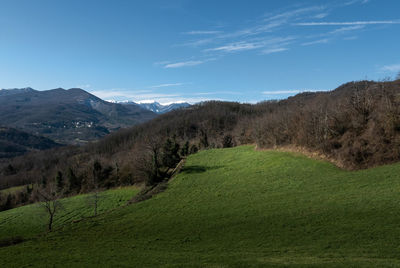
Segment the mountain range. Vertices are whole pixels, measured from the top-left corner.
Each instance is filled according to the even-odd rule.
[[[17,155],[37,148],[30,148],[29,144],[21,143],[22,133],[30,137],[27,141],[33,141],[34,146],[39,138],[44,137],[48,140],[40,140],[51,147],[61,144],[84,144],[88,142],[97,140],[118,129],[132,126],[152,119],[159,115],[173,110],[190,106],[188,103],[173,103],[166,106],[156,102],[139,104],[134,102],[111,102],[103,100],[79,88],[64,89],[60,88],[43,91],[39,91],[29,87],[25,88],[0,89],[0,125],[3,130],[7,129],[7,135],[2,136],[0,142],[0,153],[4,151],[4,155]]]
[[[0,121],[2,126],[16,128],[29,133],[46,137],[51,139],[58,143],[67,144],[81,144],[101,138],[109,133],[118,129],[131,126],[151,119],[158,116],[151,111],[147,110],[136,104],[124,105],[105,101],[79,88],[73,88],[67,90],[60,88],[44,91],[38,91],[31,88],[0,90]]]

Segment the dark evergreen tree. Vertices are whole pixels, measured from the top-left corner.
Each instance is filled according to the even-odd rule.
[[[64,186],[63,175],[61,171],[58,171],[56,177],[56,181],[57,191],[60,192],[63,190]]]
[[[209,146],[208,137],[206,132],[204,131],[202,131],[202,134],[200,140],[200,147],[203,148],[208,148]]]
[[[44,176],[43,176],[40,183],[41,183],[42,188],[45,188],[47,185],[47,178]]]
[[[4,170],[4,175],[7,175],[5,176],[16,174],[16,171],[14,167],[12,167],[14,166],[10,164],[6,166]]]
[[[75,191],[79,192],[81,187],[81,183],[80,179],[76,176],[72,168],[70,166],[67,171],[67,178],[69,182],[69,191]]]
[[[179,150],[180,147],[178,143],[174,140],[172,140],[168,138],[165,143],[163,147],[162,162],[163,166],[170,168],[174,168],[179,162],[180,161]]]
[[[93,183],[96,187],[102,180],[102,167],[101,163],[97,160],[96,160],[93,165]]]
[[[234,143],[233,145],[233,140],[232,136],[228,134],[229,135],[225,135],[223,139],[223,146],[224,148],[228,148],[233,147]]]
[[[194,154],[198,152],[198,148],[194,143],[190,148],[190,154]]]
[[[181,149],[181,153],[180,151],[181,156],[187,156],[189,153],[189,141],[188,142],[187,140]]]
[[[29,196],[32,192],[32,186],[31,185],[27,185],[26,187],[26,191]]]
[[[7,210],[12,208],[13,198],[13,196],[9,193],[7,196],[6,201],[4,205],[4,209],[2,210]]]

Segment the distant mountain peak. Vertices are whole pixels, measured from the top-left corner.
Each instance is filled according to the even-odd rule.
[[[137,105],[131,105],[127,106],[117,103],[113,103],[107,102],[84,90],[79,88],[64,89],[62,88],[50,89],[52,90],[36,91],[30,89],[0,90],[0,122],[6,126],[20,129],[50,138],[58,142],[66,144],[83,144],[86,142],[95,140],[107,134],[120,128],[127,127],[155,118],[156,114]]]
[[[18,88],[4,89],[0,89],[0,96],[5,96],[17,94],[24,93],[34,92],[37,91],[30,87],[25,87],[27,88]]]
[[[157,114],[163,114],[176,109],[185,108],[191,106],[189,103],[185,102],[179,102],[167,104],[162,104],[156,101],[140,101],[136,103],[137,102],[129,101],[116,101],[108,100],[108,102],[116,102],[125,105],[136,105],[140,106],[140,107],[153,112]]]
[[[158,113],[156,114],[161,114],[169,112],[173,110],[189,107],[191,105],[190,104],[185,102],[173,103],[165,105],[159,103],[155,101],[152,103],[140,103],[139,105],[144,108],[153,112]]]

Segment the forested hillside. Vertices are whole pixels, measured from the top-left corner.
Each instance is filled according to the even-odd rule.
[[[9,158],[24,154],[24,153],[32,151],[44,150],[62,146],[47,138],[30,134],[16,129],[4,127],[0,127],[0,158]]]

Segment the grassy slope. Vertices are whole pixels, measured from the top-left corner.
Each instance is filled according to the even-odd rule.
[[[341,170],[328,163],[313,160],[287,153],[254,151],[250,146],[230,149],[204,151],[189,157],[185,170],[172,181],[168,190],[149,200],[116,210],[111,213],[70,225],[45,237],[14,246],[0,249],[0,266],[20,267],[25,265],[50,266],[94,266],[98,267],[121,266],[147,267],[154,266],[186,267],[277,266],[318,266],[322,267],[355,266],[371,267],[384,266],[400,266],[400,212],[399,207],[400,165],[391,165],[363,171],[351,172]]]
[[[46,231],[48,216],[43,207],[38,204],[32,204],[14,209],[0,212],[0,240],[3,239],[15,236],[20,236],[26,238],[31,238]],[[85,194],[61,200],[62,207],[56,215],[53,228],[58,229],[71,222],[93,215],[93,209],[92,202],[93,198],[89,195]],[[98,213],[102,213],[123,205],[139,191],[136,187],[126,187],[122,188],[104,191],[99,194],[99,202]]]

